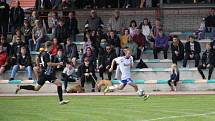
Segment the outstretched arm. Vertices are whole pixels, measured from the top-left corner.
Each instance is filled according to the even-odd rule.
[[[114,67],[115,62],[116,63],[115,59],[113,59],[111,64],[111,68],[110,66],[109,72],[112,72]]]

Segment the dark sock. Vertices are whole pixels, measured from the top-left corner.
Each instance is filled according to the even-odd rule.
[[[63,94],[62,90],[62,86],[57,86],[57,90],[59,99],[61,102],[63,99],[63,95],[62,92]]]
[[[21,88],[20,89],[30,90],[34,90],[35,87],[32,85],[23,85],[19,87]]]

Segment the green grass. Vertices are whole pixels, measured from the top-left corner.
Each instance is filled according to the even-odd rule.
[[[0,97],[0,121],[215,121],[215,96],[211,95],[212,96],[153,96],[148,100],[144,102],[143,98],[134,96],[72,96],[68,96],[64,99],[68,99],[72,102],[66,105],[59,105],[57,101],[59,99],[56,97]]]

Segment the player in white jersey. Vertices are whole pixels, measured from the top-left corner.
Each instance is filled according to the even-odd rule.
[[[111,90],[115,90],[116,89],[120,90],[124,89],[124,88],[127,84],[133,87],[135,91],[136,92],[140,95],[138,96],[144,96],[145,99],[148,99],[149,95],[145,95],[143,92],[143,90],[138,90],[138,86],[135,84],[131,78],[131,68],[133,65],[133,57],[131,56],[131,52],[128,48],[128,50],[126,50],[125,55],[126,56],[120,57],[115,58],[112,62],[111,67],[109,70],[110,72],[114,70],[113,69],[115,63],[118,64],[119,67],[121,72],[121,80],[119,85],[115,85],[113,86],[107,87],[104,91],[105,94]]]

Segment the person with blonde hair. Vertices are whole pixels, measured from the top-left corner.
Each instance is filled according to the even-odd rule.
[[[168,85],[170,86],[170,91],[176,91],[176,87],[179,80],[180,76],[179,70],[176,64],[172,64],[171,66],[171,70],[169,71],[171,71],[170,78],[168,81]]]

